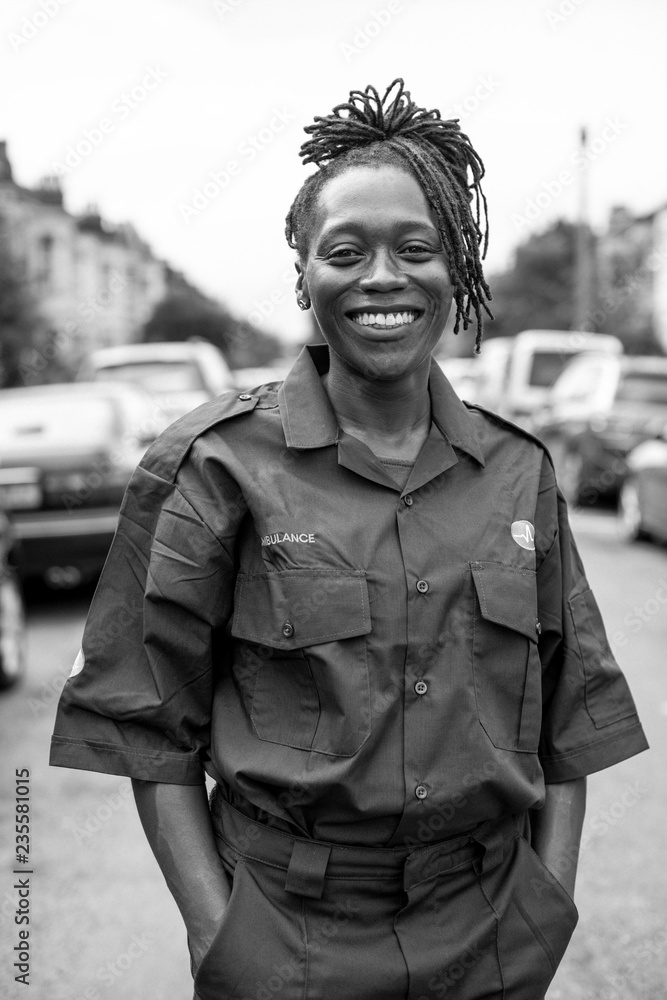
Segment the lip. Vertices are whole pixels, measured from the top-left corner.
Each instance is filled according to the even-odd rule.
[[[346,316],[346,320],[354,331],[356,338],[361,338],[369,342],[396,341],[403,339],[407,336],[411,339],[414,332],[413,329],[419,318],[418,316],[412,324],[404,324],[388,327],[373,326],[367,325],[366,326],[356,323],[350,316]]]
[[[412,312],[416,313],[416,320],[420,319],[424,312],[424,309],[411,305],[406,304],[386,305],[380,306],[376,304],[365,304],[354,308],[346,310],[345,315],[351,319],[353,315],[360,313],[370,313],[388,315],[393,313]]]
[[[373,340],[392,340],[397,339],[404,335],[408,330],[413,331],[413,327],[421,320],[425,313],[424,309],[400,305],[396,306],[385,306],[379,307],[375,305],[369,308],[352,309],[345,312],[345,318],[354,328],[358,334],[361,330],[363,335]],[[353,317],[363,313],[385,316],[404,312],[409,312],[413,314],[414,318],[411,322],[388,326],[380,325],[364,325],[357,322]]]

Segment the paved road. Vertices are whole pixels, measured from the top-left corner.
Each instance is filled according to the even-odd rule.
[[[47,767],[48,742],[57,698],[78,648],[88,597],[70,597],[33,603],[30,614],[30,669],[23,688],[0,698],[0,730],[2,734],[0,855],[0,997],[39,1000],[190,1000],[188,961],[179,915],[164,887],[129,798],[129,783],[126,779]],[[626,547],[615,539],[613,520],[601,512],[574,514],[575,529],[590,579],[602,608],[614,649],[631,683],[653,750],[589,779],[589,802],[577,894],[581,919],[570,949],[549,994],[549,1000],[661,1000],[667,996],[667,934],[664,917],[667,907],[667,880],[663,854],[667,799],[664,776],[667,748],[667,549],[647,544]],[[13,982],[11,949],[19,941],[13,919],[18,894],[13,884],[8,802],[14,791],[15,769],[30,768],[34,873],[31,877],[31,991]]]

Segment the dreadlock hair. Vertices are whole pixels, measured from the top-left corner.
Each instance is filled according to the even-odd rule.
[[[303,130],[313,137],[302,144],[300,154],[304,164],[315,163],[319,169],[304,182],[287,215],[285,233],[288,244],[297,251],[302,262],[306,259],[317,200],[327,182],[353,166],[395,165],[410,172],[418,181],[436,218],[453,285],[456,310],[454,333],[458,333],[460,323],[465,331],[471,323],[470,312],[474,311],[477,326],[475,352],[479,353],[483,332],[482,309],[493,318],[486,304],[492,297],[481,268],[488,244],[488,216],[486,199],[481,187],[484,165],[467,136],[461,131],[457,119],[443,120],[438,109],[428,110],[416,106],[400,78],[393,81],[381,99],[375,87],[351,91],[348,102],[336,106],[328,117],[316,116],[313,123]],[[468,169],[473,177],[468,184]]]

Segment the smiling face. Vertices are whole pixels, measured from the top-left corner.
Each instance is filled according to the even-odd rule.
[[[310,301],[325,339],[345,366],[371,379],[394,379],[411,373],[429,358],[443,331],[452,301],[453,292],[444,250],[433,214],[418,182],[409,172],[391,164],[376,167],[354,166],[329,181],[320,194],[312,222],[307,259],[300,266],[297,287]]]

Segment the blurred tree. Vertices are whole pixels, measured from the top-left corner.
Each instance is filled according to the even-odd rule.
[[[495,319],[485,321],[485,337],[510,336],[527,329],[571,329],[574,316],[574,274],[576,226],[564,220],[559,220],[542,233],[534,235],[516,249],[513,266],[507,271],[488,278],[494,300],[490,304]]]
[[[33,309],[25,283],[21,278],[19,266],[10,253],[5,231],[5,223],[0,215],[0,388],[18,386],[24,383],[22,367],[36,351],[36,346],[40,338],[43,325]],[[48,367],[47,358],[41,368]],[[34,381],[44,381],[41,376]]]
[[[232,368],[264,365],[282,354],[282,343],[277,337],[263,332],[249,323],[238,320],[221,305],[190,288],[180,287],[169,294],[156,306],[152,315],[143,328],[140,339],[145,342],[180,341],[196,338],[210,341],[223,352]]]
[[[619,336],[623,341],[626,352],[642,354],[662,353],[656,332],[654,285],[654,269],[651,260],[657,257],[656,248],[659,238],[655,231],[656,212],[637,218],[622,206],[616,206],[612,211],[607,232],[600,238],[598,250],[599,292],[591,317],[596,329]]]

